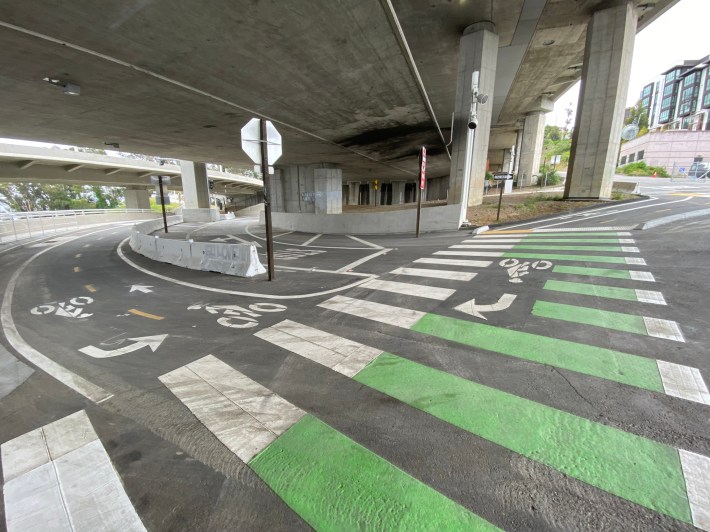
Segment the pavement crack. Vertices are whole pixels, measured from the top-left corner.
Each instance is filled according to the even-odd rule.
[[[565,375],[561,372],[560,372],[558,368],[553,368],[556,373],[561,376],[580,398],[587,404],[591,407],[595,409],[596,409],[595,405],[594,405],[580,393],[577,389]]]

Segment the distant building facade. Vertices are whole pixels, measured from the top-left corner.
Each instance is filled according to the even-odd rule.
[[[640,96],[641,103],[648,113],[649,125],[649,133],[621,145],[619,166],[644,160],[649,166],[658,166],[675,175],[689,175],[691,170],[710,161],[710,55],[698,60],[686,61],[667,70],[643,87]]]
[[[710,55],[698,60],[686,61],[667,70],[646,85],[641,91],[640,100],[648,113],[650,131],[659,129],[663,130],[674,129],[697,131],[710,131]]]

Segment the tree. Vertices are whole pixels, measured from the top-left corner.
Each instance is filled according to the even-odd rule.
[[[640,130],[639,135],[642,135],[641,131],[645,130],[647,133],[649,125],[648,112],[640,99],[631,109],[630,107],[628,115],[624,122],[625,125],[632,124],[637,124]]]
[[[104,208],[115,208],[121,206],[123,198],[123,190],[116,187],[109,187],[56,184],[13,183],[11,184],[0,184],[0,195],[4,196],[9,207],[15,211],[58,210]]]
[[[571,136],[572,128],[572,117],[574,110],[571,102],[566,109],[565,107],[566,118],[564,124],[564,138]]]

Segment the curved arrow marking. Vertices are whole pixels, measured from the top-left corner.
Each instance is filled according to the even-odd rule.
[[[128,338],[136,343],[114,350],[103,350],[94,346],[86,346],[78,350],[81,352],[95,358],[108,358],[123,355],[149,346],[154,353],[159,348],[163,341],[167,338],[168,334],[164,334],[162,335],[148,336],[144,337]]]
[[[504,293],[496,303],[488,305],[475,305],[475,298],[458,306],[454,309],[485,320],[488,320],[481,312],[492,312],[504,310],[510,307],[516,298],[516,295]]]

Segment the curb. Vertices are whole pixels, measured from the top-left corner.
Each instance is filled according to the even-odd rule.
[[[637,230],[644,230],[671,223],[687,219],[708,215],[710,215],[710,209],[702,209],[698,210],[659,218],[640,224],[637,228]]]

